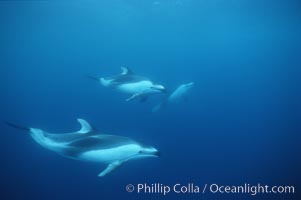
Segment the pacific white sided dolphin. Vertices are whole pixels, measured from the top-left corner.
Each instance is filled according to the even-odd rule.
[[[186,98],[186,95],[189,90],[194,86],[194,82],[192,82],[185,84],[181,84],[181,85],[177,87],[175,91],[169,95],[168,100],[168,102],[171,102],[178,103],[182,101]]]
[[[36,143],[47,149],[66,157],[79,160],[103,163],[107,164],[107,167],[97,175],[102,177],[111,172],[125,162],[130,160],[151,157],[159,157],[159,151],[153,147],[143,145],[129,138],[115,135],[99,134],[88,122],[82,119],[77,119],[81,126],[81,130],[70,133],[63,133],[59,134],[55,133],[50,133],[37,128],[29,128],[23,127],[7,122],[6,124],[19,129],[27,130]]]
[[[180,85],[169,95],[159,104],[153,108],[153,112],[156,112],[166,107],[168,105],[166,104],[175,103],[179,103],[184,100],[187,96],[188,91],[194,86],[194,82],[189,82],[191,83],[182,84]]]
[[[137,75],[134,73],[129,69],[125,67],[121,67],[122,72],[119,74],[114,76],[108,77],[103,78],[105,77],[98,78],[94,77],[89,77],[100,82],[100,84],[106,87],[117,89],[119,91],[123,93],[127,93],[131,96],[125,100],[128,101],[135,99],[140,99],[140,101],[145,101],[148,97],[149,96],[155,94],[164,94],[166,91],[164,86],[159,84],[156,84],[149,79],[148,78]]]

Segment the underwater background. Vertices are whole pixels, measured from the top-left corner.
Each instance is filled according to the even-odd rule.
[[[301,110],[300,106],[301,20],[301,3],[295,0],[114,0],[58,1],[0,1],[0,119],[53,132],[66,132],[79,129],[77,118],[84,118],[104,133],[126,136],[159,149],[162,154],[160,158],[130,161],[108,176],[101,178],[96,176],[106,165],[95,163],[82,162],[62,157],[36,144],[26,132],[13,129],[1,122],[0,127],[1,162],[0,167],[0,199],[96,199],[231,199],[235,198],[248,199],[299,199],[297,194],[273,194],[252,196],[248,194],[170,194],[166,195],[129,193],[125,190],[126,184],[149,183],[159,183],[167,185],[194,183],[199,185],[214,183],[222,185],[262,184],[277,185],[294,185],[298,194],[300,186],[300,152]],[[181,84],[193,81],[195,85],[188,94],[185,102],[168,107],[162,112],[152,113],[152,107],[159,102],[155,97],[142,104],[138,101],[126,102],[127,95],[117,93],[86,78],[86,75],[107,76],[120,73],[120,66],[127,66],[134,71],[166,86],[171,91]]]

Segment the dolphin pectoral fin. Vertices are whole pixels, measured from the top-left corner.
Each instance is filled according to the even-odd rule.
[[[135,99],[141,95],[138,93],[136,93],[134,94],[130,97],[126,99],[126,101],[130,101],[134,99]]]
[[[80,124],[81,125],[81,129],[78,131],[76,132],[78,133],[85,134],[93,131],[93,128],[92,127],[86,120],[82,119],[77,119],[77,120]]]
[[[99,177],[102,177],[110,173],[117,168],[123,163],[119,161],[115,161],[117,162],[114,162],[108,165],[103,171],[98,174]]]
[[[122,73],[120,74],[124,75],[133,74],[133,73],[129,68],[121,66],[123,67],[121,67]]]
[[[131,101],[135,99],[140,98],[140,101],[141,103],[147,101],[148,97],[149,96],[143,95],[143,93],[136,93],[134,94],[130,97],[125,100],[127,101]]]

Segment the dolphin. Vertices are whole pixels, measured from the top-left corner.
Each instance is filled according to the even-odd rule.
[[[153,108],[153,112],[156,112],[166,107],[168,105],[166,104],[175,103],[179,103],[185,99],[188,92],[194,86],[194,82],[189,82],[191,83],[182,84],[180,85],[169,95],[159,104]]]
[[[176,88],[176,89],[173,93],[172,92],[168,98],[168,102],[172,102],[177,103],[181,102],[186,97],[186,93],[192,88],[193,88],[194,84],[194,82],[189,82],[191,83],[182,84]]]
[[[106,168],[97,175],[102,177],[110,173],[124,163],[130,160],[151,157],[157,157],[160,155],[158,150],[153,147],[141,144],[127,137],[119,136],[115,135],[101,134],[92,127],[88,122],[83,119],[77,119],[81,126],[79,131],[68,133],[50,133],[40,129],[23,127],[7,122],[6,124],[15,128],[28,131],[30,135],[36,143],[47,149],[55,152],[62,156],[78,160],[95,162],[107,164]]]
[[[159,94],[165,94],[166,90],[164,86],[159,84],[156,84],[148,78],[137,75],[127,67],[121,67],[121,73],[117,75],[109,77],[103,77],[99,78],[90,76],[88,77],[90,78],[97,81],[102,85],[105,87],[113,88],[123,93],[127,93],[131,96],[125,100],[130,101],[136,99],[140,99],[141,102],[145,101],[150,95]]]

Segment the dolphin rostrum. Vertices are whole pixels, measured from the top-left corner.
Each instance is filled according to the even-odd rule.
[[[81,130],[70,133],[62,133],[60,134],[50,133],[37,128],[29,128],[23,127],[7,122],[6,124],[15,128],[28,131],[35,142],[36,142],[45,148],[66,157],[79,160],[103,163],[107,164],[107,167],[97,175],[102,177],[111,172],[125,162],[130,160],[151,157],[159,157],[159,151],[153,147],[143,145],[129,138],[121,136],[114,135],[100,134],[86,121],[82,119],[77,119],[81,126]]]
[[[88,77],[100,82],[100,84],[106,87],[114,88],[123,93],[127,93],[131,96],[125,100],[130,101],[134,99],[140,99],[141,102],[145,101],[148,97],[149,96],[155,94],[164,94],[166,91],[164,86],[162,85],[153,83],[151,80],[145,77],[139,76],[134,73],[129,69],[125,67],[121,67],[122,72],[119,74],[114,76],[103,78],[92,77],[90,76]]]

